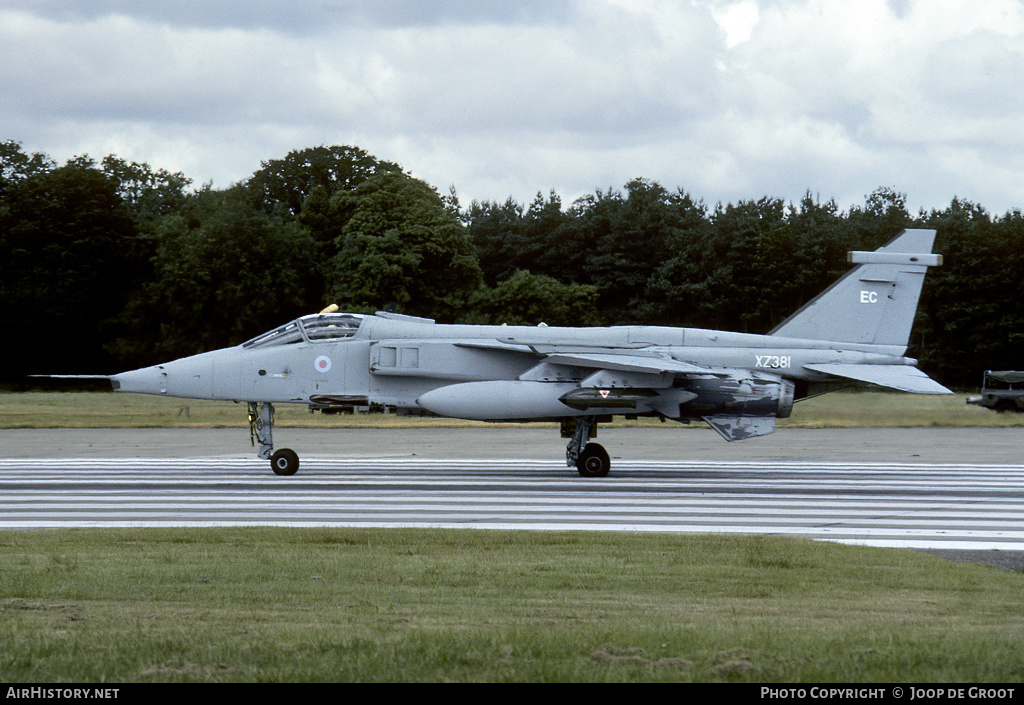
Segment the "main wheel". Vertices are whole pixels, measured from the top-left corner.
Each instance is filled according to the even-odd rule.
[[[299,459],[297,454],[290,449],[280,449],[273,454],[270,461],[272,469],[276,475],[283,476],[289,476],[293,475],[297,472],[299,465]]]
[[[610,459],[606,450],[600,445],[596,443],[588,443],[579,454],[577,461],[577,466],[579,474],[584,477],[604,477],[608,475],[610,468]]]

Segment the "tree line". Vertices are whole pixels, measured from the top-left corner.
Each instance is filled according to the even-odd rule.
[[[983,370],[1024,368],[1024,317],[1018,305],[1024,266],[1024,218],[1019,210],[995,217],[979,205],[955,198],[946,209],[909,214],[904,193],[881,187],[847,210],[807,194],[796,204],[771,196],[712,206],[684,191],[639,178],[618,189],[598,190],[566,206],[554,191],[523,205],[512,199],[461,204],[453,187],[448,194],[353,146],[311,147],[266,161],[250,178],[223,189],[193,185],[189,177],[109,155],[98,161],[84,155],[60,164],[11,140],[0,144],[0,319],[5,335],[3,377],[10,384],[30,373],[109,373],[239,343],[267,329],[331,303],[358,313],[388,308],[445,322],[571,325],[652,324],[765,333],[848,270],[846,251],[875,249],[906,227],[934,228],[945,265],[929,271],[909,355],[920,358],[922,368],[948,386],[976,387]]]

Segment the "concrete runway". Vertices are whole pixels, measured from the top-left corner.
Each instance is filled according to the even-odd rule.
[[[1020,452],[1024,429],[782,429],[772,436],[728,444],[708,429],[666,428],[602,429],[598,438],[614,459],[610,478],[585,480],[564,465],[564,445],[556,428],[510,428],[350,430],[274,429],[277,447],[292,447],[303,458],[298,476],[274,477],[267,462],[256,459],[245,429],[65,430],[0,430],[0,530],[68,526],[120,526],[278,524],[311,526],[436,526],[503,529],[549,529],[776,534],[938,552],[955,560],[974,560],[1019,569],[1024,561],[1024,467]]]
[[[663,427],[610,429],[602,427],[595,441],[605,446],[613,460],[778,461],[805,459],[839,462],[958,463],[999,464],[1024,464],[1024,428],[957,428],[781,429],[772,435],[728,444],[710,429],[667,424]],[[292,447],[301,457],[351,458],[356,457],[485,458],[508,460],[531,458],[564,459],[566,441],[560,438],[557,428],[528,427],[376,429],[273,429],[276,448]],[[90,429],[0,430],[0,458],[45,458],[82,457],[141,458],[213,456],[254,457],[247,429],[233,429]]]

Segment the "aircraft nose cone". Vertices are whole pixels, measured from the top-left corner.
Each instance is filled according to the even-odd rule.
[[[206,399],[213,398],[214,386],[214,361],[223,355],[223,351],[215,351],[172,361],[111,376],[112,385],[116,391],[163,395],[174,397]]]
[[[117,374],[111,377],[112,385],[115,391],[149,394],[167,394],[167,374],[160,365]]]

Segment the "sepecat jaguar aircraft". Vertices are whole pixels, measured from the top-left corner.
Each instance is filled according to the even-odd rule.
[[[567,463],[585,477],[605,477],[611,468],[607,451],[591,439],[598,425],[616,415],[660,417],[681,422],[703,420],[729,442],[773,433],[777,418],[789,417],[795,402],[846,386],[865,383],[915,393],[949,395],[950,391],[916,368],[916,359],[904,358],[926,270],[943,262],[932,250],[935,230],[908,229],[874,252],[850,252],[849,261],[858,266],[766,335],[687,328],[632,326],[592,328],[438,324],[429,319],[384,312],[368,315],[338,312],[336,307],[289,322],[239,345],[110,376],[114,390],[177,397],[247,402],[253,437],[276,474],[293,475],[299,467],[298,455],[290,449],[273,450],[273,404],[302,404],[322,408],[353,406],[384,407],[402,415],[436,416],[489,421],[560,421],[563,436],[568,438]]]

